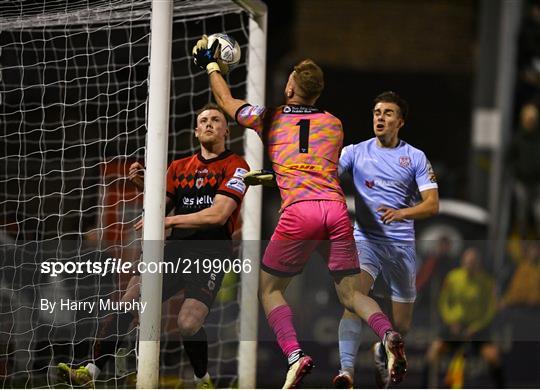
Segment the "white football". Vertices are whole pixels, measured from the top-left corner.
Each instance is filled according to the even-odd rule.
[[[239,62],[241,57],[241,51],[240,47],[238,43],[235,39],[230,36],[223,33],[216,33],[208,36],[208,47],[210,48],[216,39],[218,40],[221,46],[221,51],[220,58],[224,63],[228,65],[230,69],[234,68]]]

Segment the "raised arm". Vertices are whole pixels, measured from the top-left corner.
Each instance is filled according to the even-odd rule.
[[[210,85],[217,104],[225,111],[230,118],[235,119],[236,112],[239,108],[248,102],[242,100],[233,98],[231,94],[230,90],[226,82],[223,77],[219,71],[214,71],[209,74]]]

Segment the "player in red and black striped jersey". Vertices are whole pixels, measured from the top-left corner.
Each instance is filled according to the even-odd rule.
[[[225,140],[229,133],[225,113],[215,105],[209,104],[198,112],[195,133],[202,149],[193,156],[173,161],[167,171],[166,208],[167,214],[174,209],[174,215],[165,218],[165,228],[173,228],[165,246],[164,261],[175,261],[179,259],[232,259],[233,253],[231,236],[236,228],[241,202],[247,189],[242,177],[249,171],[249,167],[243,158],[225,149]],[[183,289],[185,298],[180,309],[177,321],[186,353],[193,367],[197,386],[212,385],[207,371],[208,353],[207,338],[203,325],[210,308],[220,288],[224,272],[201,272],[193,268],[190,273],[163,273],[163,302]],[[74,370],[62,362],[59,366],[60,371],[74,385],[92,384],[110,356],[115,352],[116,342],[100,342],[106,336],[126,334],[134,315],[129,313],[115,313],[100,324],[100,340],[96,341],[93,353],[94,362]],[[122,300],[126,302],[139,301],[140,276],[131,279]],[[129,178],[140,190],[144,188],[143,165],[135,163],[130,167]],[[143,227],[142,219],[134,225],[137,230]]]
[[[187,228],[180,218],[180,228],[175,227],[175,223],[179,218],[172,217],[167,219],[166,223],[173,228],[171,238],[177,239],[214,240],[230,240],[238,219],[240,208],[236,206],[230,214],[229,209],[241,203],[246,188],[242,178],[247,172],[248,166],[244,160],[230,151],[226,150],[217,156],[208,159],[204,157],[203,151],[189,157],[173,161],[167,171],[167,193],[168,203],[172,202],[175,212],[175,216],[197,213],[215,204],[216,198],[218,207],[221,202],[231,203],[226,212],[219,214],[223,217],[229,215],[225,223],[202,230],[200,225],[201,221],[197,220],[195,226]],[[196,214],[198,220],[202,215]]]

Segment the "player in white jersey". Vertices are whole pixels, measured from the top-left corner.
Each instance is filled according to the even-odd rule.
[[[406,334],[410,326],[416,293],[415,240],[413,220],[432,216],[438,212],[438,188],[435,175],[424,153],[399,139],[398,134],[405,122],[408,109],[407,102],[394,92],[384,92],[375,98],[373,112],[373,128],[375,137],[363,142],[344,147],[339,162],[340,173],[352,173],[356,195],[356,219],[354,233],[361,266],[361,291],[367,295],[378,277],[382,276],[391,291],[393,324],[398,332]],[[334,379],[334,385],[339,388],[352,388],[354,371],[354,364],[360,340],[361,320],[346,309],[339,325],[339,342],[341,366],[340,372]],[[380,386],[388,383],[388,373],[386,369],[386,355],[379,342],[373,348]],[[418,191],[421,198],[419,202]]]

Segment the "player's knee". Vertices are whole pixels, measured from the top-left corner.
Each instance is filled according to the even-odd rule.
[[[186,315],[180,315],[177,322],[181,335],[185,337],[189,337],[194,335],[198,332],[202,325],[202,321],[194,316],[188,314]]]
[[[338,295],[340,302],[345,308],[346,309],[351,312],[355,312],[354,307],[354,298],[355,294],[351,291],[343,291],[342,293]]]

